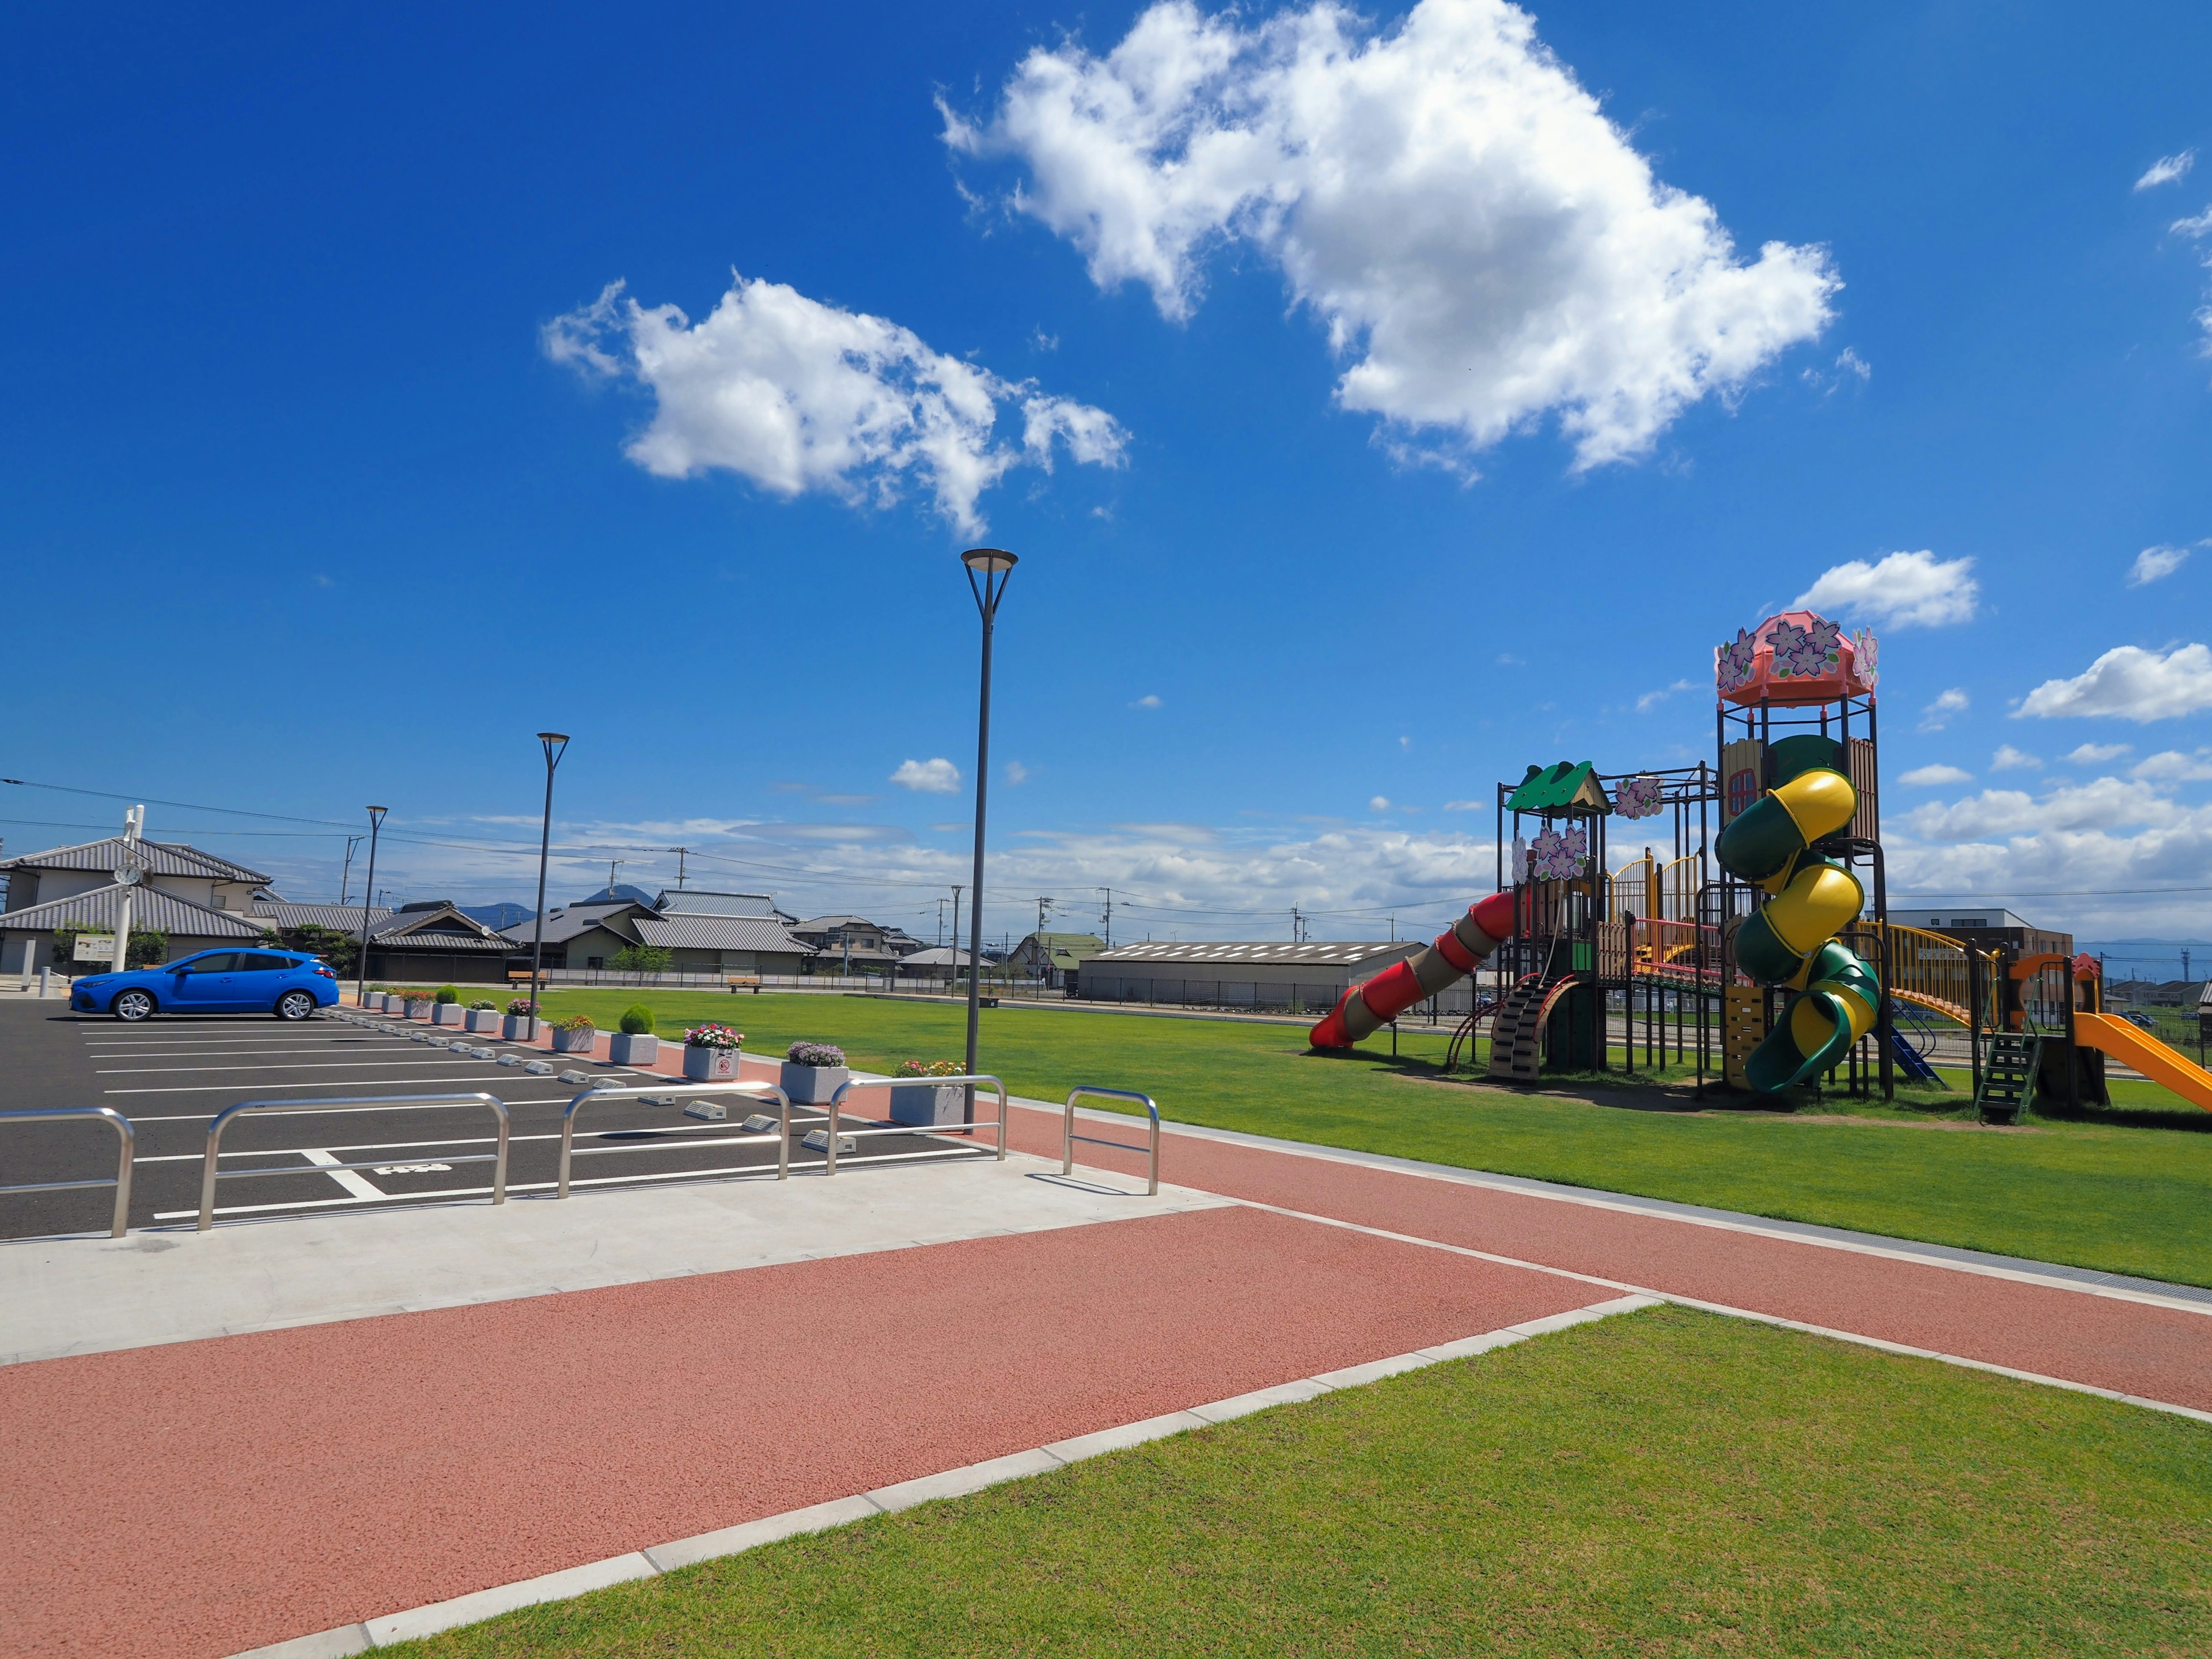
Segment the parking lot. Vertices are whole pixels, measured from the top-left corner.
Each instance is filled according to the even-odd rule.
[[[582,1084],[521,1069],[553,1058],[529,1046],[477,1036],[456,1050],[453,1029],[354,1022],[333,1009],[299,1025],[251,1016],[166,1017],[138,1025],[72,1013],[63,1002],[25,998],[0,1004],[0,1039],[9,1057],[0,1110],[106,1105],[128,1119],[137,1136],[131,1227],[191,1227],[198,1215],[209,1124],[218,1113],[247,1100],[329,1108],[234,1120],[222,1139],[215,1214],[217,1223],[353,1207],[489,1200],[498,1139],[496,1115],[481,1101],[434,1106],[337,1103],[364,1097],[483,1093],[509,1111],[509,1194],[550,1194],[556,1187],[563,1110],[585,1088],[673,1085],[672,1079],[566,1055],[557,1064],[589,1078]],[[775,1178],[778,1137],[744,1135],[743,1119],[775,1105],[732,1091],[722,1123],[687,1119],[682,1106],[623,1098],[592,1104],[576,1125],[573,1187],[708,1178]],[[0,1187],[97,1179],[114,1175],[117,1136],[95,1121],[0,1124]],[[95,1188],[0,1194],[0,1238],[105,1230],[112,1194]],[[864,1138],[839,1157],[840,1166],[988,1155],[988,1138],[915,1133]],[[794,1175],[820,1170],[826,1158],[800,1143],[827,1121],[820,1109],[793,1107],[790,1165]],[[864,1127],[882,1095],[864,1091],[843,1121]]]

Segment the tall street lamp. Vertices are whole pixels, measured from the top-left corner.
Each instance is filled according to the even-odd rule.
[[[537,1036],[540,975],[548,860],[550,853],[550,826],[555,771],[569,742],[568,735],[542,731],[538,736],[543,749],[547,769],[541,842],[541,859],[535,921],[532,966],[529,1036],[533,1042]]]
[[[367,809],[371,822],[370,847],[365,885],[357,961],[356,1007],[365,1006],[366,965],[370,929],[370,909],[374,893],[375,860],[380,824],[388,810],[385,805],[370,805]]]
[[[980,1010],[980,956],[983,916],[983,884],[993,646],[996,611],[1018,556],[1001,549],[970,549],[961,555],[981,620],[981,647],[974,852],[970,905],[971,939],[965,1069],[969,1076],[976,1074]],[[966,1085],[963,1122],[974,1122],[975,1087]]]

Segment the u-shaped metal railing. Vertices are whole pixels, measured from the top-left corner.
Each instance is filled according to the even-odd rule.
[[[903,1086],[906,1079],[875,1079],[863,1082],[850,1080],[838,1086],[829,1101],[825,1176],[836,1174],[840,1134],[854,1139],[893,1134],[915,1135],[959,1133],[973,1134],[977,1128],[990,1126],[965,1121],[957,1124],[894,1124],[889,1127],[841,1130],[840,1119],[844,1097],[854,1089]],[[994,1075],[977,1074],[919,1079],[921,1085],[939,1087],[981,1084],[991,1085],[998,1095],[996,1158],[1004,1162],[1007,1148],[1008,1092],[1003,1081]]]
[[[448,1163],[495,1162],[492,1202],[496,1205],[505,1201],[510,1130],[508,1108],[496,1097],[483,1091],[424,1095],[342,1097],[311,1102],[291,1099],[244,1102],[222,1111],[210,1121],[207,1134],[197,1230],[202,1233],[211,1230],[216,1180],[330,1173],[374,1168],[392,1161],[388,1158],[369,1163],[313,1164],[219,1171],[217,1164],[222,1135],[233,1120],[247,1115],[317,1114],[337,1109],[380,1105],[408,1109],[480,1105],[495,1112],[498,1126],[496,1150],[491,1154],[453,1156],[441,1160]],[[394,1194],[392,1199],[404,1201],[407,1194]]]
[[[106,1121],[118,1136],[118,1174],[112,1178],[31,1183],[0,1187],[0,1194],[113,1187],[116,1191],[110,1237],[119,1238],[125,1235],[135,1156],[135,1132],[130,1121],[112,1108],[100,1106],[23,1109],[0,1112],[0,1126],[19,1122],[70,1121],[88,1119]]]
[[[588,1089],[571,1101],[563,1112],[556,1197],[565,1199],[569,1194],[575,1120],[581,1108],[595,1100],[738,1095],[758,1100],[773,1097],[779,1104],[780,1126],[777,1131],[747,1134],[732,1132],[724,1125],[704,1122],[695,1128],[679,1127],[650,1131],[653,1139],[638,1143],[583,1148],[584,1155],[662,1150],[678,1135],[718,1133],[725,1139],[707,1144],[756,1144],[773,1139],[778,1144],[777,1179],[787,1179],[789,1172],[791,1101],[780,1086],[762,1082],[732,1083],[666,1084]],[[742,1168],[682,1172],[687,1178],[750,1172]]]
[[[1063,1175],[1073,1175],[1074,1146],[1079,1142],[1144,1153],[1148,1157],[1147,1195],[1158,1195],[1159,1182],[1160,1119],[1158,1106],[1150,1096],[1136,1091],[1088,1085],[1077,1087],[1066,1099],[1063,1132]],[[1149,1145],[1142,1146],[1075,1133],[1075,1110],[1077,1099],[1084,1097],[1110,1098],[1142,1103],[1149,1116]]]

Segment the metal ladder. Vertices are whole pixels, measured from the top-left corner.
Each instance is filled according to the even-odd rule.
[[[1979,1120],[1985,1124],[2011,1124],[2028,1108],[2034,1089],[2043,1038],[2039,1033],[2001,1031],[1993,1034],[1976,1103]]]

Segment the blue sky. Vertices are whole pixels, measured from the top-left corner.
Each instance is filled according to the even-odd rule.
[[[1034,923],[1039,893],[1084,926],[1113,886],[1117,935],[1285,937],[1294,904],[1328,938],[1431,927],[1489,884],[1492,781],[1561,757],[1623,770],[1707,752],[1712,645],[1805,593],[1881,635],[1886,828],[1901,890],[1990,896],[2082,934],[2183,935],[2212,925],[2212,15],[2187,7],[1985,5],[1538,9],[1434,0],[1370,14],[1043,6],[701,10],[641,27],[596,9],[47,12],[21,25],[4,95],[0,198],[10,230],[0,530],[16,655],[3,769],[29,782],[338,822],[392,805],[379,881],[398,897],[529,898],[544,726],[575,734],[560,776],[555,896],[675,872],[672,845],[703,848],[696,878],[933,930],[940,884],[966,879],[976,620],[955,555],[981,539],[1022,555],[1001,618],[992,804],[995,933]],[[161,805],[148,827],[274,872],[288,896],[336,896],[340,831]],[[0,789],[9,852],[86,838],[120,803],[27,786]]]

